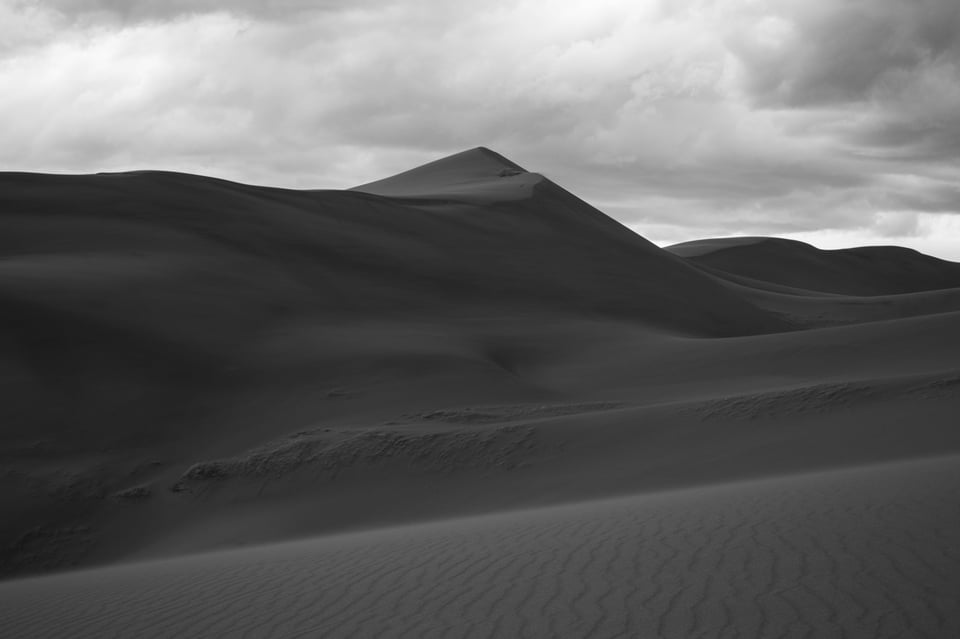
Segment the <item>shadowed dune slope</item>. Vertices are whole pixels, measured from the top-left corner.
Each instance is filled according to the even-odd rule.
[[[569,316],[623,317],[668,332],[699,335],[747,334],[782,330],[786,324],[681,260],[662,251],[541,177],[520,199],[512,199],[511,175],[500,178],[497,171],[515,166],[486,150],[473,150],[433,164],[416,174],[419,187],[432,175],[440,192],[453,175],[461,177],[460,188],[485,193],[484,203],[441,199],[413,201],[349,191],[292,191],[255,187],[188,175],[151,172],[80,176],[0,173],[0,345],[8,375],[2,412],[5,429],[28,431],[39,424],[38,438],[65,423],[115,422],[139,423],[175,421],[192,396],[230,383],[282,335],[288,335],[286,360],[276,355],[273,373],[322,366],[330,355],[313,346],[325,327],[372,318],[426,318],[455,325],[458,317]],[[294,357],[296,335],[309,340]]]
[[[877,246],[832,250],[823,250],[795,240],[760,237],[737,237],[691,241],[667,247],[667,251],[718,271],[767,283],[810,291],[858,296],[891,295],[960,287],[960,264],[942,260],[901,247]]]
[[[349,191],[291,191],[159,171],[75,176],[0,173],[0,575],[6,577],[362,530],[392,547],[396,525],[510,511],[503,525],[539,521],[539,507],[610,498],[751,479],[776,492],[784,475],[960,453],[960,340],[956,340],[960,301],[955,289],[920,290],[953,267],[920,258],[841,265],[818,257],[808,269],[792,244],[783,245],[784,265],[769,268],[817,279],[839,268],[858,287],[896,270],[917,292],[869,296],[819,292],[730,272],[658,248],[557,185],[487,149],[479,147]],[[578,522],[550,542],[557,553],[575,552],[584,529]],[[502,535],[494,532],[458,540],[464,553],[484,554]],[[952,628],[944,617],[919,613],[871,621],[879,629],[910,619]],[[584,601],[593,620],[612,598],[591,590]],[[329,603],[347,629],[359,622],[345,601]],[[419,567],[398,567],[398,580],[446,568],[429,562]],[[678,506],[676,526],[701,525],[693,506]],[[769,514],[800,522],[809,501]],[[344,574],[316,587],[367,589]],[[302,548],[332,561],[327,541],[315,539]],[[691,592],[680,589],[653,607],[668,611]],[[637,518],[623,524],[641,538],[653,533]],[[653,537],[655,554],[670,553],[671,536]],[[179,575],[183,564],[163,563],[145,570]],[[97,572],[96,583],[114,589],[116,572]],[[528,552],[545,533],[535,532],[515,550]],[[547,606],[579,606],[569,591]],[[644,561],[638,548],[620,546],[628,561]],[[741,586],[755,602],[767,585]],[[406,561],[384,548],[382,565]],[[507,624],[506,634],[538,634]],[[859,508],[854,496],[836,508]]]
[[[870,639],[885,637],[952,637],[960,634],[960,559],[954,547],[960,532],[960,472],[956,457],[699,488],[439,522],[88,571],[0,584],[0,616],[11,635],[26,639],[52,636],[69,627],[71,637],[135,636],[384,637],[745,637],[828,636]]]
[[[680,258],[664,252],[543,177],[532,174],[487,149],[474,149],[354,191],[296,191],[250,186],[204,177],[153,171],[89,175],[0,174],[0,439],[0,475],[9,488],[0,497],[0,569],[47,565],[34,550],[63,559],[85,547],[93,513],[113,510],[113,494],[144,482],[170,481],[164,491],[192,464],[239,453],[296,431],[326,423],[364,428],[408,410],[461,402],[496,403],[562,399],[519,370],[527,360],[562,358],[579,331],[564,331],[560,342],[526,345],[524,335],[546,322],[627,321],[652,334],[697,336],[762,334],[786,329],[788,324]]]
[[[453,174],[462,177],[457,191],[485,194],[480,203],[466,196],[407,198],[352,191],[289,191],[248,186],[195,176],[153,172],[81,176],[0,173],[0,200],[3,265],[0,293],[8,307],[49,309],[195,346],[212,346],[235,330],[242,332],[278,314],[400,312],[433,314],[476,304],[498,311],[539,310],[617,314],[672,330],[706,335],[751,333],[776,330],[785,327],[683,261],[664,252],[542,177],[527,179],[528,173],[498,177],[498,166],[514,166],[481,148],[430,164],[409,181],[419,189],[435,174],[435,193],[442,194]],[[515,181],[527,181],[521,198],[515,197]],[[388,184],[408,184],[400,175]]]

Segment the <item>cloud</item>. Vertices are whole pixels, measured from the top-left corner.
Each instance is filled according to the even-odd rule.
[[[761,3],[750,0],[688,0],[668,3],[636,0],[494,0],[479,4],[460,0],[321,2],[290,0],[226,3],[146,0],[20,0],[0,7],[0,85],[13,88],[0,103],[0,118],[11,123],[0,152],[0,164],[13,170],[82,171],[164,168],[212,174],[242,181],[300,187],[343,187],[369,181],[468,147],[484,144],[553,179],[625,221],[675,233],[713,234],[729,228],[754,234],[873,229],[878,233],[929,232],[910,216],[960,212],[960,58],[956,30],[960,8],[953,0],[816,0]]]
[[[895,229],[878,230],[871,226],[837,232],[809,231],[784,235],[787,237],[807,242],[826,249],[842,248],[861,245],[892,245],[908,247],[927,254],[954,261],[960,262],[960,247],[955,238],[960,237],[960,216],[944,214],[921,213],[916,215],[916,224],[909,224],[903,233],[897,233]]]
[[[924,70],[946,58],[955,59],[960,49],[960,36],[956,28],[960,21],[960,6],[953,0],[850,0],[842,2],[789,0],[762,6],[771,13],[750,16],[750,20],[735,23],[726,41],[744,66],[746,87],[752,99],[761,104],[776,106],[799,107],[868,101],[884,91],[885,85],[891,78]]]
[[[91,23],[117,22],[128,24],[152,21],[166,21],[183,17],[219,13],[228,13],[271,20],[286,19],[307,13],[336,11],[375,5],[374,1],[358,0],[349,3],[341,0],[236,0],[226,3],[221,0],[18,0],[21,5],[36,7],[42,5],[54,11],[60,16],[72,22]]]
[[[750,102],[757,107],[811,111],[820,110],[834,115],[823,120],[823,132],[842,144],[842,151],[876,158],[916,161],[952,159],[960,152],[960,28],[960,4],[952,0],[853,0],[843,3],[793,0],[773,5],[773,13],[753,16],[728,31],[727,43],[739,62],[743,89]]]

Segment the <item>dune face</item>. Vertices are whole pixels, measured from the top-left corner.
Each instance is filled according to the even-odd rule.
[[[821,250],[801,242],[776,238],[742,237],[699,240],[666,247],[667,251],[687,259],[707,273],[723,281],[734,292],[797,327],[812,328],[960,311],[960,264],[951,263],[900,247],[882,246],[832,250]]]
[[[863,638],[890,636],[954,637],[959,631],[955,596],[960,588],[960,566],[944,533],[960,526],[957,458],[953,458],[612,499],[395,528],[74,573],[66,576],[0,584],[0,613],[17,636],[38,636],[69,622],[74,637],[99,637],[123,627],[133,636],[302,636],[599,637],[788,636],[792,633]]]
[[[659,249],[559,186],[488,149],[479,147],[349,191],[290,191],[165,172],[61,176],[0,172],[0,312],[3,382],[0,406],[0,625],[18,636],[499,636],[955,636],[960,630],[956,557],[960,394],[960,265],[889,247],[827,251],[770,237],[709,240]]]
[[[761,238],[727,238],[692,241],[667,247],[667,251],[722,272],[802,290],[857,296],[891,295],[960,287],[960,265],[921,254],[913,250],[892,246],[880,246],[833,250],[822,250],[796,240]]]

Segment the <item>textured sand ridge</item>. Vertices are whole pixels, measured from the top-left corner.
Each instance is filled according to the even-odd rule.
[[[715,486],[373,531],[0,584],[0,612],[12,637],[48,637],[67,627],[71,637],[133,636],[154,637],[254,636],[397,637],[782,637],[786,636],[901,637],[948,637],[960,634],[960,549],[960,458],[948,458]]]
[[[372,465],[383,461],[400,459],[410,467],[437,472],[496,466],[514,466],[523,459],[523,453],[536,445],[534,429],[512,426],[502,427],[469,433],[428,433],[414,434],[385,430],[369,430],[333,443],[326,437],[303,433],[283,442],[251,452],[243,456],[197,463],[189,467],[173,490],[186,490],[192,483],[240,477],[280,477],[307,465],[333,477],[338,473],[357,466]]]

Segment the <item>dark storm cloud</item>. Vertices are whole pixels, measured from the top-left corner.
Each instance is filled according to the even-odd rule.
[[[921,189],[902,189],[894,192],[891,196],[893,209],[933,213],[955,213],[960,211],[960,184],[941,183],[939,184],[927,184]]]
[[[739,56],[747,72],[747,88],[754,100],[761,105],[785,107],[806,107],[871,100],[884,92],[886,83],[904,73],[913,74],[943,63],[954,64],[960,55],[960,4],[953,0],[848,0],[844,2],[784,2],[780,14],[770,18],[766,28],[749,34],[734,30],[730,48]]]
[[[841,3],[812,2],[784,4],[777,15],[766,18],[765,28],[732,31],[730,46],[744,67],[744,87],[753,104],[762,108],[788,109],[796,111],[836,110],[836,119],[828,125],[829,133],[851,153],[894,160],[948,161],[960,156],[960,4],[956,0],[853,0]]]
[[[861,116],[838,130],[853,150],[888,158],[895,161],[934,162],[955,162],[960,156],[960,55],[954,60],[944,60],[939,64],[908,74],[904,73],[889,82],[884,93],[875,97],[865,108]]]

